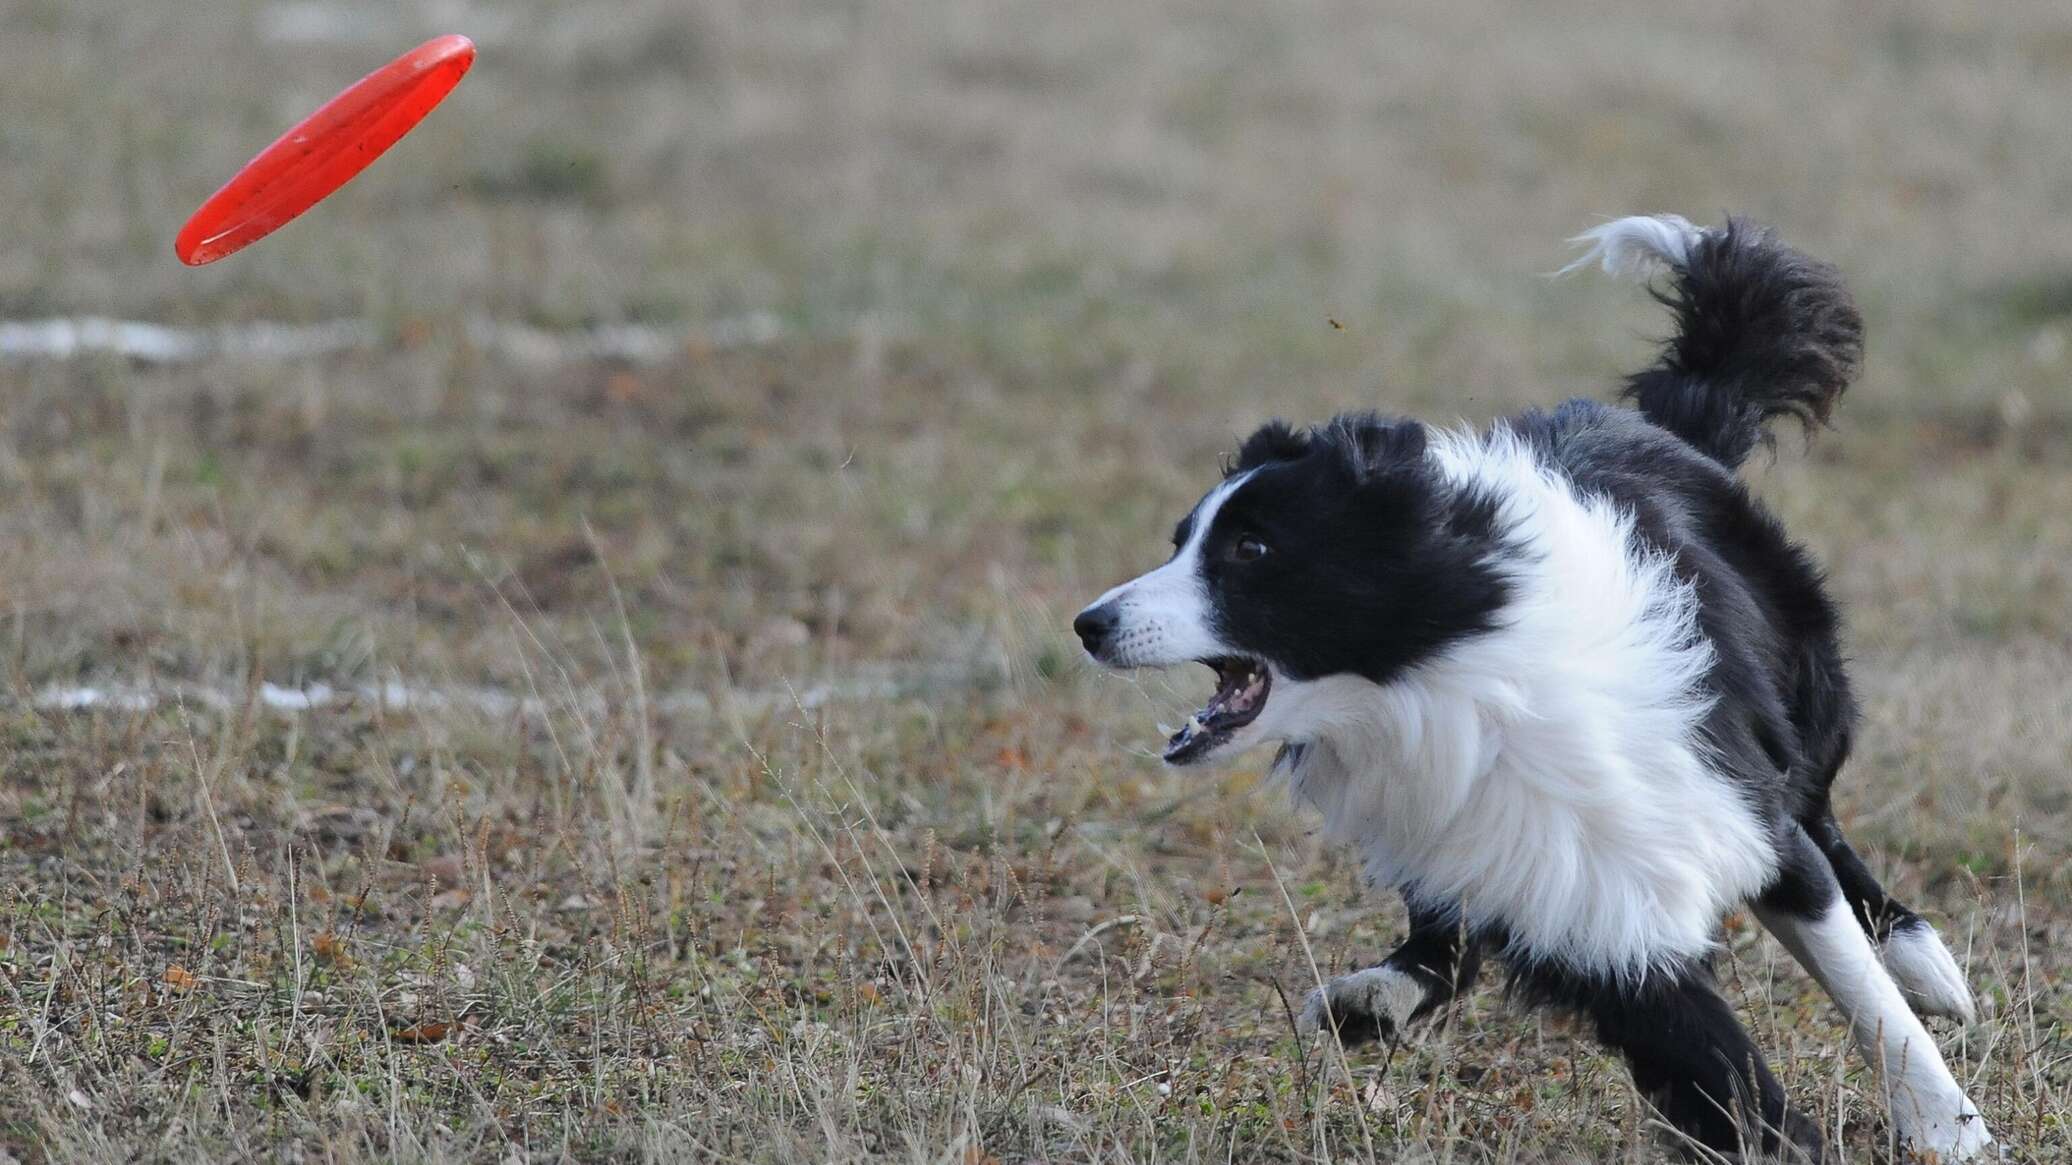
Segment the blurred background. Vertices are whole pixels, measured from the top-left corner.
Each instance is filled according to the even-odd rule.
[[[657,0],[585,3],[0,0],[0,540],[8,699],[0,758],[0,982],[0,1146],[37,1158],[286,1151],[438,1157],[553,1151],[950,1157],[1461,1152],[1469,1159],[1652,1152],[1622,1075],[1487,999],[1406,1065],[1297,1070],[1273,986],[1299,998],[1309,965],[1382,954],[1398,923],[1253,775],[1167,777],[1150,751],[1206,677],[1105,678],[1080,665],[1064,624],[1084,600],[1161,558],[1166,530],[1251,425],[1368,406],[1449,423],[1613,389],[1667,325],[1638,289],[1595,276],[1550,280],[1575,232],[1620,213],[1748,214],[1845,270],[1868,316],[1869,369],[1810,448],[1789,435],[1750,478],[1833,571],[1868,712],[1847,814],[1898,888],[1932,908],[1996,1008],[1972,1047],[1980,1103],[2035,1161],[2066,1145],[2072,621],[2072,8],[2056,0],[1751,4]],[[475,38],[481,59],[449,101],[354,184],[248,252],[190,271],[170,254],[179,223],[251,154],[338,89],[414,43],[450,31]],[[1795,1085],[1820,1092],[1860,1152],[1883,1136],[1871,1087],[1768,941],[1734,930]],[[1454,1085],[1495,1099],[1432,1115]],[[956,1069],[915,1090],[912,1057]]]

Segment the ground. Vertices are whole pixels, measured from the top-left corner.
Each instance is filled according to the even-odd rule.
[[[0,630],[0,1161],[602,1159],[1656,1160],[1667,1150],[1621,1070],[1556,1020],[1519,1013],[1491,987],[1394,1052],[1329,1053],[1294,1040],[1289,1009],[1316,980],[1384,954],[1403,921],[1248,762],[1220,775],[1161,771],[1156,733],[1205,691],[1207,674],[1115,679],[1081,664],[1065,624],[1083,601],[1158,560],[1166,531],[1250,425],[1366,406],[1452,421],[1614,388],[1664,324],[1639,290],[1596,277],[1550,280],[1568,234],[1620,212],[1751,213],[1847,271],[1869,316],[1869,370],[1810,447],[1790,433],[1748,475],[1832,571],[1867,712],[1841,815],[1888,883],[1942,927],[1981,997],[1983,1017],[1944,1046],[2017,1161],[2072,1162],[2072,521],[2071,9],[2055,0],[1870,5],[1356,4],[726,0],[424,5],[17,0],[0,47],[0,197],[22,227],[0,246],[0,320],[101,316],[187,326],[357,319],[376,342],[332,355],[153,360],[0,354]],[[296,114],[409,43],[450,30],[475,34],[482,59],[450,103],[350,190],[244,255],[194,271],[169,256],[182,216]],[[1888,1152],[1876,1090],[1827,1002],[1772,941],[1741,916],[1726,925],[1722,975],[1788,1084],[1856,1162]],[[567,337],[622,324],[665,339],[640,360],[557,348],[530,358],[482,339],[485,322]]]

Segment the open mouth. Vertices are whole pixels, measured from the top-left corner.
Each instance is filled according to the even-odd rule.
[[[1166,763],[1177,766],[1192,763],[1227,741],[1238,731],[1255,720],[1265,706],[1271,682],[1269,671],[1262,661],[1244,657],[1220,657],[1200,661],[1216,672],[1219,686],[1208,704],[1187,719],[1185,724],[1169,738],[1163,756]]]

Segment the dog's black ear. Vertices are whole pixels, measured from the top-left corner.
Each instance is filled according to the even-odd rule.
[[[1298,432],[1277,418],[1263,425],[1243,441],[1235,459],[1226,463],[1225,477],[1253,469],[1268,463],[1300,459],[1308,450],[1311,444],[1308,435]]]
[[[1329,424],[1322,435],[1336,449],[1355,479],[1362,481],[1414,465],[1423,458],[1428,443],[1425,426],[1415,421],[1383,418],[1371,413],[1354,413],[1340,415]]]

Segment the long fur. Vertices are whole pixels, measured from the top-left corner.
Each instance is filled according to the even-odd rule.
[[[1658,267],[1669,269],[1668,285],[1655,293],[1674,315],[1677,327],[1653,366],[1629,377],[1625,393],[1648,419],[1730,467],[1741,465],[1775,418],[1789,415],[1808,427],[1827,422],[1840,395],[1861,369],[1863,322],[1835,267],[1780,244],[1771,231],[1738,218],[1715,230],[1699,230],[1677,215],[1617,219],[1576,237],[1587,249],[1565,272],[1595,261],[1611,272],[1646,276]]]

